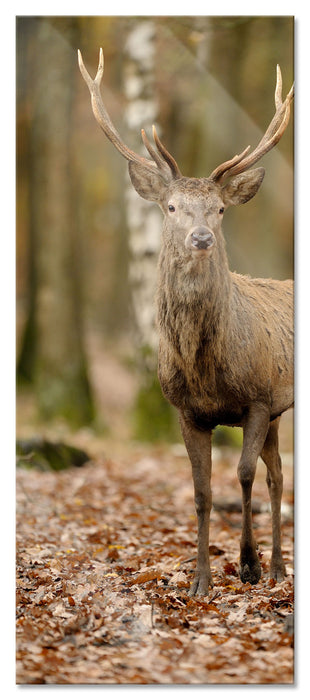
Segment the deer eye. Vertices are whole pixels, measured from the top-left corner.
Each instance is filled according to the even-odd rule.
[[[224,212],[224,207],[221,207],[219,210],[219,214],[223,214]]]
[[[171,212],[175,212],[175,207],[171,204],[169,205],[168,206],[168,210]]]

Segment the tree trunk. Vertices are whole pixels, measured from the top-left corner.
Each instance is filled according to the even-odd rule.
[[[131,259],[129,272],[131,284],[134,313],[140,346],[148,349],[149,361],[153,363],[157,347],[157,338],[155,326],[154,293],[155,295],[157,260],[160,245],[161,215],[156,205],[152,205],[137,195],[128,176],[126,183],[126,191],[125,202]],[[124,72],[124,89],[127,100],[127,107],[125,111],[125,122],[131,147],[147,157],[141,136],[141,129],[145,128],[148,132],[157,119],[158,108],[154,83],[155,25],[151,19],[134,24],[128,36],[125,47],[126,57]]]
[[[134,430],[136,438],[152,440],[175,438],[177,434],[175,413],[163,398],[157,376],[157,350],[158,344],[155,317],[155,294],[157,274],[157,262],[160,245],[162,222],[162,216],[157,206],[153,205],[139,197],[133,188],[128,175],[126,182],[125,202],[130,254],[129,274],[136,333],[137,361],[141,378],[141,385],[136,399],[134,411]],[[127,56],[124,75],[124,89],[127,100],[127,107],[125,111],[125,123],[127,127],[128,141],[133,150],[147,155],[141,139],[141,127],[151,134],[151,126],[157,122],[158,114],[154,76],[156,44],[156,27],[151,19],[134,23],[126,42],[125,49]]]
[[[76,56],[70,45],[75,42],[76,23],[74,19],[66,25],[66,32],[60,33],[57,18],[38,21],[35,45],[35,58],[31,84],[33,95],[33,111],[30,138],[30,232],[30,278],[29,311],[18,368],[18,376],[33,381],[41,417],[50,418],[61,416],[75,424],[89,423],[93,417],[93,407],[87,375],[81,317],[80,273],[77,222],[74,205],[73,149],[71,136],[74,77],[76,73]]]

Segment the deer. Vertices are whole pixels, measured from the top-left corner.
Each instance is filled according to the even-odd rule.
[[[248,277],[229,270],[222,227],[223,214],[229,207],[245,203],[255,196],[266,174],[263,167],[251,168],[280,141],[289,121],[294,85],[282,101],[282,77],[280,67],[276,67],[275,113],[261,140],[252,152],[250,146],[214,169],[208,177],[192,178],[183,176],[176,161],[163,144],[153,126],[153,145],[142,128],[142,140],[150,157],[145,157],[133,151],[125,144],[106,111],[100,89],[104,69],[103,52],[100,48],[98,69],[94,80],[89,76],[79,50],[78,57],[80,71],[90,91],[93,114],[104,134],[127,161],[132,185],[141,197],[157,204],[163,212],[162,244],[158,262],[158,280],[156,297],[158,336],[158,377],[164,397],[177,409],[182,434],[191,465],[198,533],[196,570],[189,591],[189,596],[207,596],[213,584],[209,555],[209,533],[212,502],[211,484],[212,454],[211,448],[212,432],[217,425],[243,427],[243,443],[237,471],[242,493],[242,515],[239,572],[242,583],[257,584],[261,576],[261,566],[253,532],[251,498],[258,457],[261,457],[267,468],[267,483],[271,505],[272,549],[269,577],[281,582],[287,573],[281,549],[281,506],[283,478],[278,435],[280,417],[294,404],[294,301],[292,281]]]

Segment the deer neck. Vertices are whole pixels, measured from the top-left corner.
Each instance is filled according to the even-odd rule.
[[[223,349],[223,332],[228,330],[231,292],[231,274],[229,270],[224,241],[220,241],[210,257],[179,254],[178,250],[173,250],[167,245],[163,246],[159,261],[159,272],[157,300],[159,333],[172,345],[174,349],[186,364],[194,361],[197,350],[203,341],[205,347],[209,345],[212,355],[220,355]]]

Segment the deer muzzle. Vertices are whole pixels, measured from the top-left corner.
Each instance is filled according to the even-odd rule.
[[[202,251],[209,251],[213,246],[215,241],[215,237],[211,230],[205,226],[201,225],[191,229],[187,236],[185,240],[185,246],[191,250]]]

